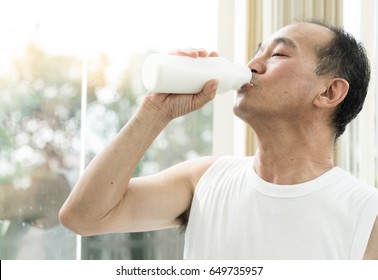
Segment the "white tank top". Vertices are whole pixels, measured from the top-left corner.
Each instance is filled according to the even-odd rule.
[[[362,259],[378,212],[378,190],[360,181],[342,169],[335,167],[319,177],[306,183],[291,185],[275,185],[261,179],[253,169],[253,157],[221,157],[204,173],[197,186],[193,198],[189,220],[185,235],[184,259],[272,259],[280,260],[289,259],[293,260],[306,259]]]

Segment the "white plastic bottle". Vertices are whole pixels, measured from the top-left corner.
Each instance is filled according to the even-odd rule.
[[[217,93],[224,93],[232,90],[236,90],[246,83],[250,83],[252,76],[251,70],[246,66],[233,63],[226,59],[221,57],[203,57],[193,58],[189,57],[164,54],[152,54],[145,59],[142,71],[142,80],[146,89],[150,92],[168,93],[177,94],[191,94],[200,92],[206,82],[216,78],[219,82]]]

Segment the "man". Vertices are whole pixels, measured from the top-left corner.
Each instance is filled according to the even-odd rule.
[[[200,108],[215,97],[217,81],[208,81],[200,93],[193,95],[166,95],[154,93],[147,95],[136,113],[104,151],[93,160],[79,181],[60,212],[61,222],[81,235],[154,230],[180,226],[189,217],[186,233],[185,258],[210,259],[378,259],[378,192],[372,187],[366,186],[346,172],[333,166],[333,148],[335,139],[344,131],[346,125],[361,110],[368,86],[370,71],[365,53],[353,38],[339,30],[319,23],[302,22],[289,25],[276,32],[263,44],[248,65],[253,73],[253,82],[239,88],[234,108],[235,114],[255,129],[258,139],[258,146],[255,156],[246,158],[224,157],[219,159],[207,157],[181,163],[154,175],[131,179],[132,174],[148,147],[171,120]],[[207,51],[201,50],[175,51],[175,55],[208,56]]]

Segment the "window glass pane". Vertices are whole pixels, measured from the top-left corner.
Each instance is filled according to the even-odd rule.
[[[88,24],[90,31],[87,38],[88,70],[88,84],[86,162],[88,163],[124,125],[134,112],[146,92],[141,81],[141,68],[145,57],[152,52],[161,52],[166,53],[175,48],[202,47],[212,50],[216,49],[217,21],[217,1],[191,1],[189,6],[187,1],[168,0],[162,1],[141,0],[137,1],[124,1],[121,6],[115,1],[97,2],[90,8],[92,12]],[[212,105],[210,104],[199,111],[173,121],[161,134],[146,154],[136,172],[136,176],[151,174],[181,161],[195,157],[212,154]],[[82,238],[82,259],[182,259],[183,234],[178,230],[164,230],[155,232],[124,234],[112,234]],[[104,22],[104,15],[110,16]]]
[[[0,259],[75,259],[76,236],[59,224],[58,212],[78,177],[78,159],[80,143],[80,109],[81,59],[73,52],[81,47],[73,36],[73,26],[68,25],[65,7],[45,1],[12,1],[1,1],[0,8],[0,124]]]
[[[173,0],[95,1],[7,0],[0,3],[0,124],[0,259],[148,259],[181,258],[183,235],[175,230],[130,234],[118,234],[82,238],[81,256],[76,256],[76,235],[59,224],[58,211],[78,178],[80,167],[80,153],[85,152],[87,164],[130,118],[145,93],[140,77],[141,66],[144,58],[151,52],[167,52],[173,48],[202,47],[212,50],[216,49],[217,0],[204,1],[194,0],[190,2]],[[208,105],[200,111],[174,121],[159,137],[145,156],[135,175],[146,175],[191,157],[211,154],[212,118],[212,106]],[[87,103],[81,105],[83,93],[80,88],[88,76]],[[81,151],[82,144],[80,130],[86,122],[86,134],[85,151]],[[82,75],[83,65],[88,66],[86,75]],[[86,113],[86,120],[80,118],[84,109]]]

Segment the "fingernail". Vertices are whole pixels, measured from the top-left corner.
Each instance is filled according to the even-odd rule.
[[[218,88],[219,82],[217,79],[213,84],[212,86],[212,90],[216,90]]]

